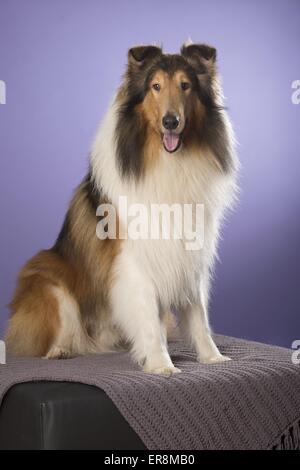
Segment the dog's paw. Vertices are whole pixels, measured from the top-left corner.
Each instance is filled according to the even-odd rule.
[[[203,359],[198,359],[198,362],[206,364],[212,364],[224,362],[229,361],[233,360],[232,359],[228,357],[221,354],[219,354],[217,355],[209,358]]]
[[[60,347],[56,346],[53,346],[44,357],[44,359],[66,359],[71,357],[71,355],[69,351]]]
[[[165,366],[156,368],[148,369],[144,369],[144,372],[165,376],[170,376],[179,373],[181,373],[181,370],[178,368],[174,366],[172,367],[168,366]]]

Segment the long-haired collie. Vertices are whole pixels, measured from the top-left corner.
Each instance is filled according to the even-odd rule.
[[[6,337],[8,351],[13,354],[65,358],[88,353],[113,351],[123,347],[129,347],[133,358],[146,372],[169,375],[181,371],[173,365],[167,348],[166,317],[170,311],[175,311],[180,329],[196,352],[199,362],[214,363],[229,360],[219,352],[211,335],[207,315],[210,279],[215,257],[220,226],[225,210],[234,202],[237,159],[235,155],[232,130],[222,103],[222,94],[216,67],[216,49],[203,44],[184,44],[179,55],[164,54],[161,48],[153,46],[140,46],[129,49],[127,70],[122,83],[100,127],[92,148],[89,173],[75,191],[61,231],[53,247],[39,253],[27,262],[19,275],[17,288],[11,304],[11,316]],[[102,205],[115,207],[117,228],[124,227],[124,216],[118,208],[120,196],[125,197],[128,205],[138,204],[149,210],[151,204],[193,206],[200,204],[204,207],[203,230],[203,244],[188,250],[185,237],[97,237],[97,226],[100,222],[97,208]],[[175,233],[183,221],[176,212],[170,223]],[[193,233],[197,224],[193,215],[186,233]],[[160,225],[159,235],[164,235],[164,226]]]

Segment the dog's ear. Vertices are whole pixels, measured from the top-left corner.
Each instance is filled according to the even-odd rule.
[[[158,58],[162,55],[162,49],[158,47],[154,46],[137,46],[132,48],[128,52],[128,62],[129,66],[139,67],[147,65]]]
[[[199,76],[207,74],[212,76],[215,72],[215,65],[217,54],[217,52],[215,48],[205,44],[191,44],[189,45],[183,45],[181,49],[181,54],[196,71],[197,75]]]

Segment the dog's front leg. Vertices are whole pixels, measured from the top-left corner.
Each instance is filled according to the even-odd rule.
[[[181,319],[179,324],[183,334],[196,351],[198,361],[204,363],[215,363],[230,360],[227,356],[222,355],[219,351],[211,335],[205,304],[200,300],[190,304],[181,311]]]
[[[163,326],[160,317],[154,287],[151,281],[143,273],[132,259],[127,259],[123,256],[118,263],[111,294],[111,301],[113,318],[115,322],[120,328],[126,338],[131,344],[131,353],[135,361],[142,366],[144,371],[157,374],[170,375],[181,371],[173,365],[168,352]]]

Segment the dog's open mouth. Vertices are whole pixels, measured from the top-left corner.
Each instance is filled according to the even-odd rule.
[[[167,152],[172,153],[176,151],[180,147],[181,143],[181,135],[179,134],[174,133],[170,132],[167,132],[163,134],[163,143],[164,147]]]

